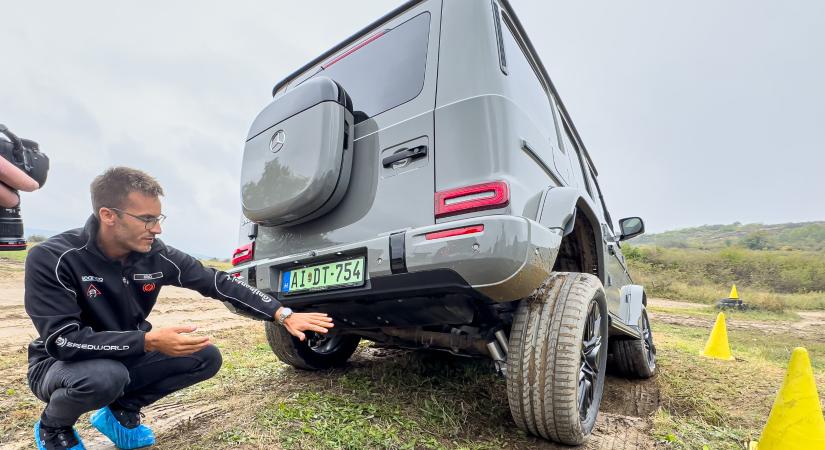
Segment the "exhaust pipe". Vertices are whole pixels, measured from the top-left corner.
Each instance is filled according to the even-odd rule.
[[[491,359],[493,359],[496,369],[502,375],[506,376],[506,354],[501,348],[499,344],[496,340],[494,340],[487,343],[486,346]]]
[[[508,345],[509,347],[508,339],[503,330],[498,330],[494,334],[498,343],[505,355],[507,355],[508,351]]]
[[[479,337],[463,333],[456,329],[449,333],[443,332],[428,331],[420,329],[398,328],[385,328],[381,329],[384,334],[428,348],[432,347],[448,349],[457,354],[462,351],[478,355],[487,355],[494,361],[496,370],[506,376],[507,338],[503,330],[499,330],[494,333],[495,339],[488,341]]]

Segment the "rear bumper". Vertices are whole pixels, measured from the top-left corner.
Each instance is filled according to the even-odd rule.
[[[336,318],[336,330],[357,329],[370,329],[390,327],[411,327],[435,325],[471,323],[479,312],[486,313],[482,305],[490,301],[471,287],[454,271],[447,269],[430,271],[389,275],[370,279],[363,287],[318,293],[281,297],[284,304],[305,312],[325,312]]]
[[[317,305],[352,301],[356,304],[386,300],[422,299],[454,294],[470,301],[507,302],[526,297],[536,289],[549,275],[556,257],[562,236],[561,230],[547,228],[530,219],[504,215],[493,215],[460,220],[412,229],[359,242],[317,250],[303,254],[257,260],[231,270],[239,273],[260,289],[277,297],[283,304],[311,309]],[[364,286],[323,292],[285,295],[280,292],[280,280],[284,271],[308,265],[323,263],[351,256],[366,256]],[[483,224],[483,232],[428,240],[425,236],[430,233]]]

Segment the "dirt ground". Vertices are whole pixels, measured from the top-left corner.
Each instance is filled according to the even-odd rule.
[[[652,417],[659,405],[659,390],[656,379],[639,382],[610,377],[607,381],[601,411],[593,435],[584,448],[591,449],[640,449],[653,448],[657,445],[650,436]],[[0,357],[13,363],[0,365],[0,390],[4,391],[10,386],[25,386],[25,347],[35,336],[35,331],[23,308],[23,272],[21,263],[0,260]],[[219,302],[204,298],[193,291],[165,286],[149,319],[157,327],[194,323],[204,333],[243,327],[259,327],[260,325],[232,314]],[[224,415],[231,414],[233,408],[244,404],[244,400],[215,403],[180,403],[173,398],[160,401],[146,410],[146,422],[160,433],[193,426],[208,427],[210,423],[219,423]],[[729,321],[728,327],[761,329],[768,332],[819,333],[825,330],[825,313],[802,313],[803,320],[798,322],[765,322]],[[30,429],[20,426],[10,435],[0,439],[0,449],[14,449],[31,448]],[[381,349],[365,348],[353,356],[352,364],[356,367],[362,364],[380,364],[382,358],[393,358],[393,352]],[[712,320],[674,314],[654,313],[651,318],[666,322],[708,328],[712,326]],[[87,434],[85,441],[87,449],[109,449],[114,447],[102,436],[95,437]],[[703,306],[659,299],[651,299],[652,304],[670,308]],[[537,448],[561,448],[547,442],[536,440]],[[31,409],[39,411],[41,404],[32,404]],[[6,415],[5,421],[15,419]]]
[[[241,326],[249,321],[229,312],[220,302],[205,298],[193,291],[169,286],[163,288],[158,302],[149,318],[155,327],[171,326],[184,323],[197,325],[200,332],[208,332]],[[23,307],[23,274],[21,262],[0,262],[0,354],[24,347],[36,337],[36,332]]]
[[[818,340],[825,336],[825,311],[796,311],[801,320],[793,321],[774,320],[768,321],[742,320],[735,317],[726,317],[726,325],[728,329],[757,331]],[[649,316],[653,319],[670,324],[703,328],[712,328],[715,321],[714,317],[707,318],[684,315],[673,312],[668,313],[660,312],[650,312]],[[684,309],[708,308],[708,305],[654,298],[649,299],[649,305],[673,310]]]

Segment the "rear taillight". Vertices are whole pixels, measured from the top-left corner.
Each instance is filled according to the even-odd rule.
[[[484,231],[484,225],[475,225],[441,231],[429,233],[425,234],[426,240],[433,240],[456,236],[480,233]]]
[[[254,241],[247,244],[237,248],[233,253],[231,263],[234,266],[247,262],[252,260],[254,256]]]
[[[504,181],[495,181],[435,193],[435,218],[476,211],[503,207],[509,204],[509,185]]]
[[[354,46],[342,54],[336,57],[330,61],[321,65],[322,69],[326,69],[341,60],[362,48],[372,42],[376,40],[385,34],[387,30],[383,30],[365,39]]]

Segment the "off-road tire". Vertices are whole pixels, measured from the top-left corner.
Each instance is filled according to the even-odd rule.
[[[303,342],[293,336],[282,326],[274,322],[265,322],[265,329],[268,342],[273,352],[281,361],[299,369],[310,370],[321,370],[344,365],[356,349],[361,337],[350,335],[329,336],[331,346],[319,352],[309,345],[313,337],[311,332],[307,332],[307,339]],[[319,351],[324,347],[318,347]]]
[[[598,278],[590,274],[557,272],[553,274],[528,298],[521,301],[516,313],[510,335],[507,362],[507,387],[510,410],[518,427],[532,434],[564,444],[577,445],[585,441],[594,427],[603,390],[607,356],[608,313],[603,285]],[[599,332],[598,347],[590,347],[591,364],[587,366],[596,368],[595,377],[591,383],[592,389],[582,389],[592,394],[583,419],[580,413],[580,378],[583,368],[583,335],[587,329]],[[600,319],[589,324],[591,311],[598,311]],[[587,341],[596,341],[595,337]]]
[[[611,371],[626,377],[644,379],[650,378],[656,373],[656,352],[649,320],[645,308],[643,308],[640,323],[641,337],[637,339],[613,339],[610,343],[610,361]]]

